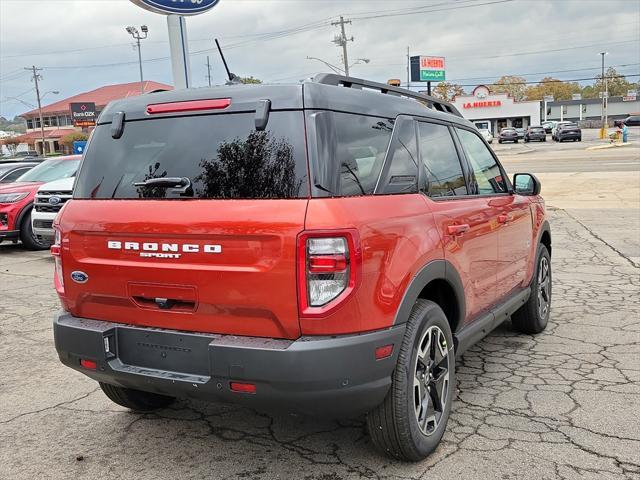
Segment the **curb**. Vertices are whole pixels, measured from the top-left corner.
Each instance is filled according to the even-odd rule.
[[[617,148],[630,146],[635,144],[632,142],[629,142],[625,143],[610,143],[610,144],[591,146],[584,149],[586,150],[596,150],[613,148]]]

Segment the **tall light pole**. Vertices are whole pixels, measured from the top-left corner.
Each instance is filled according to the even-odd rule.
[[[148,27],[145,25],[143,25],[139,28],[142,32],[142,36],[138,31],[136,27],[132,26],[126,27],[126,31],[136,40],[139,60],[140,83],[141,94],[144,94],[144,86],[142,65],[141,52],[141,45],[140,41],[147,38],[148,31]]]
[[[600,138],[603,139],[606,137],[607,127],[607,120],[606,105],[608,94],[608,84],[607,80],[605,76],[605,56],[609,52],[600,52],[601,57],[602,61],[602,74],[601,79],[605,86],[605,91],[601,92],[602,96],[601,113],[601,127]]]

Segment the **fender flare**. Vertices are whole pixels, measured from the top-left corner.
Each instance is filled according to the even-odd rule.
[[[551,243],[552,238],[550,225],[548,221],[548,220],[545,219],[539,229],[537,237],[537,245],[541,244],[543,234],[546,232],[549,236],[550,241]],[[551,251],[549,253],[551,256]]]
[[[413,278],[406,289],[395,316],[394,325],[405,323],[421,291],[433,280],[444,280],[452,289],[456,297],[457,307],[457,318],[451,320],[456,326],[454,333],[462,327],[466,312],[466,308],[463,284],[460,276],[455,268],[450,262],[441,259],[431,261],[420,269]]]
[[[22,222],[27,215],[29,215],[32,210],[34,206],[34,202],[31,202],[23,207],[16,218],[15,226],[15,230],[17,230],[21,231]]]

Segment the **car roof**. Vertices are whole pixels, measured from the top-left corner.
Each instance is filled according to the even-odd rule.
[[[231,98],[231,103],[223,113],[255,112],[257,103],[268,98],[271,111],[305,109],[331,110],[342,112],[393,118],[399,115],[411,115],[451,122],[470,127],[474,125],[463,118],[450,103],[403,89],[358,79],[325,74],[299,84],[285,85],[253,84],[195,88],[157,92],[114,101],[108,104],[103,110],[98,119],[98,124],[109,124],[116,113],[123,112],[125,120],[148,119],[147,106],[152,104],[182,102],[210,99]],[[426,106],[432,101],[444,106],[444,110],[450,109],[453,113]],[[166,114],[157,114],[157,118],[175,116],[176,112]],[[421,97],[419,101],[409,97]]]
[[[40,164],[40,162],[0,162],[0,168],[2,168],[6,170],[10,168],[15,169],[27,167],[32,167]]]

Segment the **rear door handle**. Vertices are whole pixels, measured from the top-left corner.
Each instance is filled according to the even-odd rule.
[[[500,214],[502,215],[498,215],[498,223],[505,224],[513,220],[513,216],[508,214]]]
[[[454,236],[458,236],[469,230],[470,228],[469,224],[460,224],[456,225],[451,225],[447,226],[447,231],[448,235]]]

